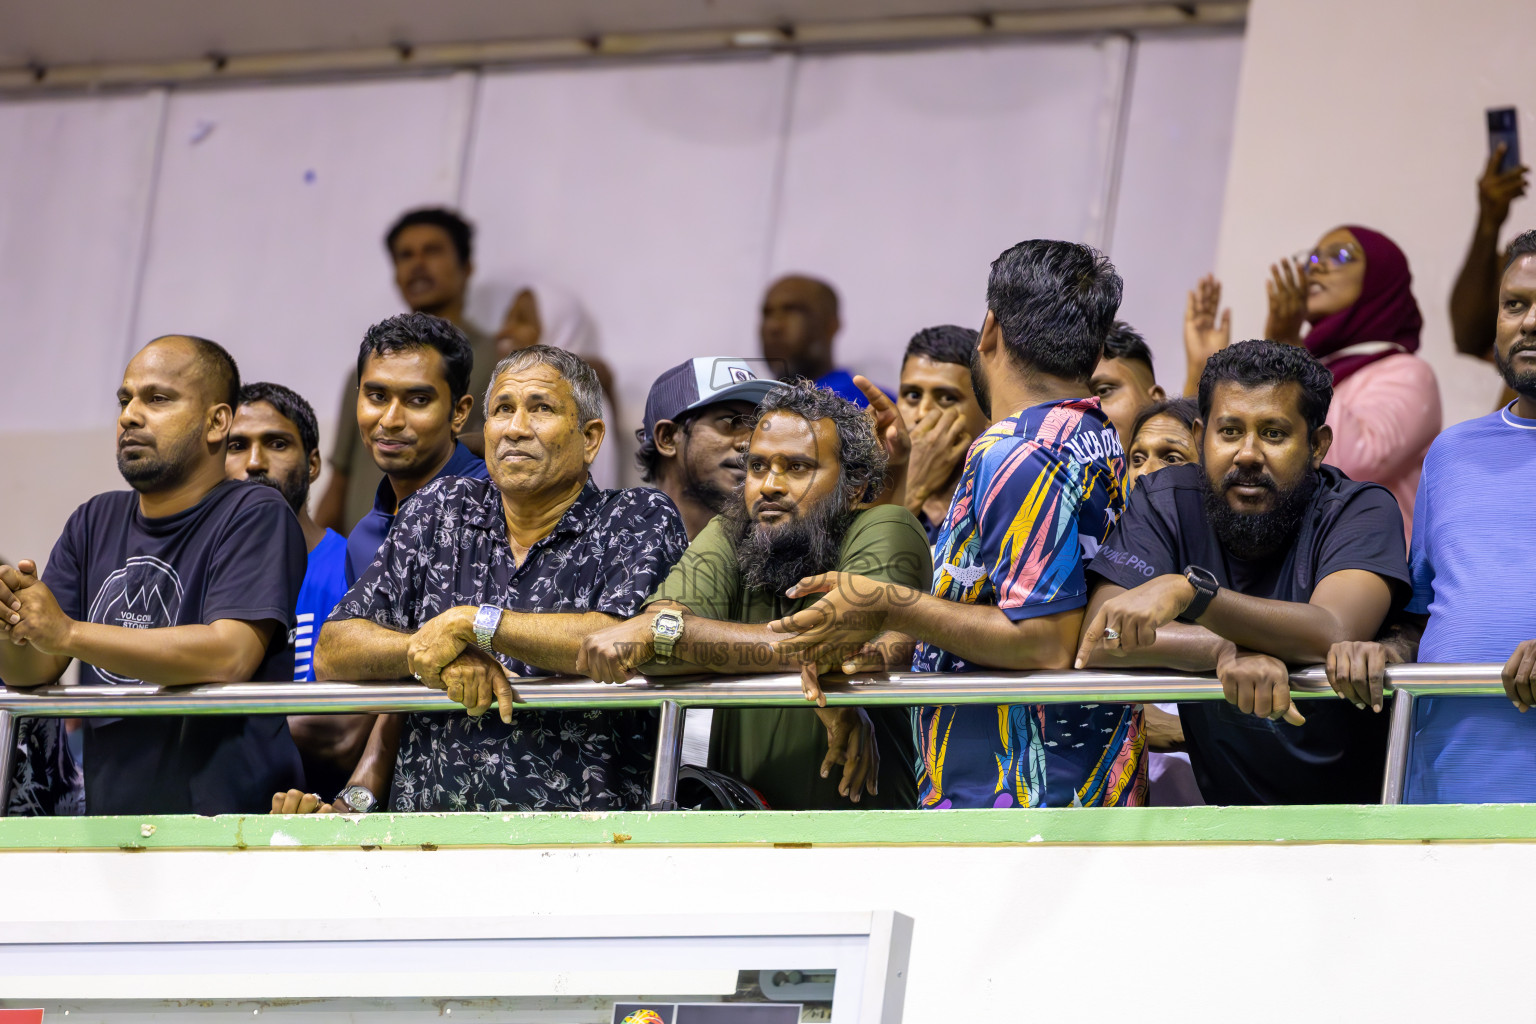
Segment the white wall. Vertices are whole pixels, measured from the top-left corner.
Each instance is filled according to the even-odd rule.
[[[915,1024],[1010,1021],[1291,1022],[1525,1022],[1536,1016],[1536,994],[1526,973],[1527,923],[1536,911],[1536,890],[1523,884],[1533,853],[1529,843],[1323,843],[1317,844],[901,846],[791,849],[632,846],[358,851],[6,852],[0,859],[8,878],[27,879],[0,901],[0,934],[47,929],[53,941],[92,941],[130,924],[159,939],[165,922],[215,923],[230,928],[229,940],[246,937],[238,922],[319,922],[294,931],[306,937],[327,923],[387,922],[393,919],[456,921],[466,936],[483,935],[489,921],[523,921],[533,935],[551,918],[614,914],[659,921],[685,914],[817,914],[895,910],[914,921],[903,1020]],[[326,976],[341,992],[356,984],[320,950],[304,974]],[[195,962],[188,956],[148,967],[170,973]],[[599,1015],[552,1014],[519,1020],[595,1020]],[[72,973],[63,953],[48,973]],[[493,974],[475,994],[508,980]],[[611,966],[582,961],[572,971]]]
[[[1237,337],[1261,337],[1266,309],[1263,282],[1269,263],[1314,244],[1325,231],[1341,223],[1357,223],[1384,231],[1403,247],[1414,275],[1414,291],[1425,320],[1421,351],[1438,374],[1447,424],[1491,411],[1500,386],[1491,365],[1456,355],[1449,334],[1448,297],[1476,221],[1476,183],[1487,157],[1485,107],[1519,106],[1527,163],[1536,144],[1536,86],[1532,85],[1530,31],[1532,8],[1528,0],[1251,0],[1220,244],[1219,271],[1227,290]],[[1536,226],[1536,211],[1528,199],[1514,206],[1505,237]]]
[[[494,326],[516,284],[536,277],[572,286],[589,305],[619,379],[619,436],[630,436],[655,373],[692,355],[756,353],[756,306],[771,275],[792,268],[828,276],[844,295],[842,361],[894,386],[906,338],[933,322],[979,323],[989,260],[1023,237],[1060,236],[1106,245],[1128,278],[1125,314],[1149,335],[1162,366],[1177,368],[1182,289],[1212,263],[1240,39],[1236,34],[1071,39],[874,52],[536,68],[430,77],[182,90],[116,98],[0,101],[0,290],[12,329],[0,342],[0,371],[14,399],[0,405],[0,480],[35,479],[40,495],[24,504],[0,500],[0,554],[44,558],[68,511],[92,493],[121,486],[111,465],[112,393],[128,353],[161,332],[195,332],[226,343],[248,376],[294,385],[314,403],[328,448],[344,371],[366,326],[400,309],[380,236],[395,214],[415,204],[459,203],[479,228],[471,317]],[[1177,210],[1192,195],[1208,199],[1187,217]]]

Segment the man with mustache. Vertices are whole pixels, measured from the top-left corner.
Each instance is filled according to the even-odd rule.
[[[757,407],[746,458],[744,484],[694,541],[637,618],[586,638],[577,668],[597,681],[618,682],[638,671],[653,675],[708,671],[733,674],[798,670],[801,659],[780,657],[781,636],[770,631],[767,623],[811,603],[784,595],[802,577],[835,570],[860,573],[876,580],[917,588],[932,574],[925,534],[911,513],[896,504],[871,505],[884,487],[886,456],[868,414],[830,391],[804,380],[792,385],[776,384]],[[817,708],[715,709],[710,736],[710,766],[747,781],[776,809],[832,809],[848,805],[911,808],[914,798],[910,730],[905,709]]]
[[[0,568],[0,674],[11,687],[53,683],[78,658],[86,685],[125,685],[292,679],[293,657],[290,632],[305,565],[303,533],[287,504],[276,490],[225,479],[225,449],[240,391],[238,368],[227,352],[211,340],[168,335],[152,342],[131,359],[118,392],[117,465],[132,490],[97,495],[71,515],[41,577],[31,559]],[[219,716],[85,719],[85,810],[94,815],[162,813],[217,814],[265,809],[271,790],[303,783],[300,762],[283,716]]]
[[[746,475],[742,457],[750,435],[750,421],[757,403],[768,393],[774,382],[757,378],[745,361],[723,357],[697,357],[666,371],[655,380],[648,395],[642,427],[634,433],[639,446],[636,457],[642,481],[666,493],[680,511],[690,542],[722,511]]]
[[[472,362],[468,393],[479,397],[490,382],[490,372],[496,361],[495,339],[468,320],[465,309],[470,278],[473,274],[474,227],[452,209],[432,207],[407,211],[391,226],[384,239],[398,293],[410,311],[429,314],[447,320],[462,331],[471,349]],[[340,428],[330,456],[332,476],[315,514],[319,523],[348,533],[370,507],[380,474],[367,457],[366,440],[352,428],[352,412],[359,399],[359,378],[349,371],[340,405]],[[481,455],[483,416],[473,407],[463,427],[463,442],[476,456]]]
[[[1448,428],[1433,443],[1426,458],[1416,503],[1411,558],[1414,597],[1384,643],[1341,643],[1329,654],[1329,675],[1336,688],[1361,694],[1381,692],[1384,665],[1402,662],[1504,662],[1503,684],[1512,706],[1495,697],[1424,697],[1416,700],[1405,800],[1418,803],[1536,802],[1536,718],[1520,716],[1536,704],[1536,594],[1526,567],[1532,550],[1528,531],[1520,527],[1536,505],[1536,231],[1527,231],[1511,244],[1499,285],[1493,356],[1515,400],[1495,413]]]
[[[1094,585],[1076,666],[1152,666],[1218,675],[1227,701],[1190,702],[1178,708],[1193,766],[1204,800],[1214,804],[1365,803],[1380,799],[1388,718],[1380,714],[1380,692],[1307,702],[1305,715],[1290,702],[1290,667],[1323,663],[1335,642],[1374,638],[1391,611],[1406,602],[1409,586],[1400,509],[1391,493],[1377,484],[1352,481],[1324,461],[1333,436],[1325,423],[1332,392],[1330,372],[1301,347],[1249,340],[1212,355],[1201,375],[1195,437],[1202,463],[1170,466],[1139,480],[1122,515],[1089,566]]]
[[[393,810],[635,810],[647,806],[657,718],[651,710],[516,712],[509,675],[573,674],[584,637],[634,614],[681,554],[687,542],[677,513],[666,496],[652,489],[600,490],[588,474],[604,438],[601,386],[589,365],[565,350],[538,345],[517,352],[498,363],[486,399],[485,443],[490,479],[444,478],[430,483],[405,506],[376,558],[329,619],[316,649],[316,676],[343,679],[416,679],[462,703],[468,712],[403,715],[397,759],[379,728],[351,782],[381,794],[393,769]],[[299,795],[293,810],[313,810],[318,798]]]
[[[424,486],[441,477],[489,478],[485,462],[460,441],[477,397],[470,392],[473,355],[463,332],[446,320],[422,312],[395,316],[370,327],[360,347],[357,359],[356,423],[373,462],[385,473],[375,491],[372,509],[348,535],[345,571],[349,587],[368,569],[404,502]]]

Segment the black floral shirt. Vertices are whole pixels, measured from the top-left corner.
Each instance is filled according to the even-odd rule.
[[[590,481],[550,534],[533,545],[519,567],[507,539],[501,494],[491,481],[444,477],[421,490],[405,505],[373,563],[332,613],[331,621],[363,617],[395,630],[412,631],[451,607],[489,603],[520,612],[600,612],[623,618],[633,616],[687,547],[686,533],[675,507],[663,493],[652,489],[600,490]],[[509,726],[494,711],[473,719],[463,712],[408,715],[394,772],[392,808],[397,811],[614,810],[645,808],[656,736],[656,712],[641,710],[516,712]],[[515,675],[545,675],[544,670],[498,653],[499,660]]]

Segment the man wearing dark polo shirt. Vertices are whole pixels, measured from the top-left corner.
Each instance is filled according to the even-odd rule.
[[[225,479],[225,446],[239,397],[239,371],[226,351],[205,339],[171,335],[151,342],[129,364],[118,392],[117,464],[132,490],[99,494],[72,514],[40,580],[31,559],[0,567],[1,674],[12,687],[54,683],[77,658],[87,685],[171,685],[213,681],[292,680],[294,608],[305,572],[306,547],[298,522],[277,489]],[[266,808],[271,790],[303,782],[299,758],[283,716],[87,718],[84,742],[86,811],[95,814],[252,812]]]
[[[367,570],[384,541],[403,503],[428,483],[442,477],[488,478],[486,463],[458,441],[476,401],[469,391],[473,356],[463,333],[446,320],[419,312],[391,317],[370,328],[360,347],[357,362],[359,381],[357,423],[372,460],[385,475],[377,487],[372,509],[351,532],[347,541],[346,580],[349,587]]]
[[[1299,347],[1252,340],[1231,346],[1209,359],[1200,380],[1196,439],[1203,463],[1168,467],[1142,479],[1088,570],[1096,578],[1076,665],[1155,666],[1195,672],[1216,671],[1228,700],[1180,704],[1180,715],[1200,790],[1209,804],[1377,802],[1382,784],[1387,718],[1366,706],[1329,698],[1305,702],[1305,714],[1290,703],[1290,667],[1323,664],[1334,642],[1374,638],[1391,610],[1404,604],[1410,591],[1400,512],[1392,494],[1376,484],[1354,482],[1323,462],[1333,437],[1325,422],[1332,391],[1330,372]]]
[[[654,675],[706,670],[730,674],[794,671],[801,659],[778,657],[780,637],[766,624],[814,602],[815,596],[793,600],[784,593],[802,578],[830,571],[856,572],[881,582],[921,588],[931,576],[932,564],[925,534],[912,514],[897,504],[869,505],[884,487],[886,456],[870,419],[857,406],[807,381],[773,387],[758,405],[746,459],[746,478],[721,515],[711,520],[646,604],[646,613],[586,639],[578,669],[599,682],[620,682],[637,670]],[[911,808],[916,800],[910,723],[905,708],[810,708],[716,709],[711,723],[710,766],[743,779],[779,810],[834,809],[853,802],[866,807]]]

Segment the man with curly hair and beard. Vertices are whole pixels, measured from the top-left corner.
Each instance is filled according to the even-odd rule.
[[[1208,360],[1199,384],[1199,415],[1194,432],[1202,463],[1168,467],[1139,481],[1124,511],[1088,567],[1093,586],[1076,665],[1156,666],[1194,672],[1216,672],[1228,700],[1181,704],[1180,714],[1198,784],[1207,802],[1216,804],[1375,803],[1382,785],[1388,717],[1380,714],[1382,697],[1341,689],[1344,699],[1307,701],[1304,714],[1290,702],[1290,667],[1323,664],[1335,642],[1370,640],[1411,594],[1400,510],[1391,492],[1376,484],[1353,481],[1324,462],[1333,436],[1325,421],[1333,391],[1329,371],[1301,347],[1266,341],[1247,341],[1226,348]]]
[[[766,624],[810,604],[814,598],[792,600],[784,593],[802,578],[830,571],[855,572],[883,582],[922,588],[932,573],[926,534],[911,513],[899,505],[873,505],[885,482],[886,456],[869,416],[850,402],[807,381],[775,386],[758,405],[745,461],[746,479],[722,512],[700,533],[637,618],[586,638],[578,669],[598,681],[622,681],[638,671],[651,675],[710,671],[731,674],[797,671],[803,658],[781,654],[782,635],[771,632]],[[915,802],[912,740],[906,709],[812,708],[716,709],[711,730],[710,766],[746,780],[776,809],[833,809],[853,802],[865,807],[912,807]]]

